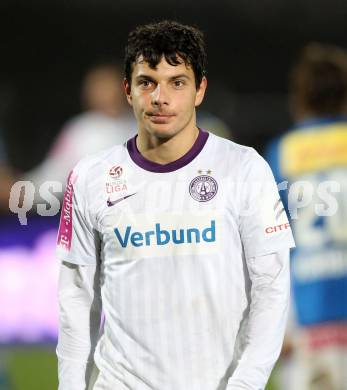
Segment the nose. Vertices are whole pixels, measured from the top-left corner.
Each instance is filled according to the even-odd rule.
[[[164,86],[158,83],[158,84],[155,89],[151,94],[152,105],[157,106],[163,105],[169,103],[168,99],[168,95],[166,90]]]

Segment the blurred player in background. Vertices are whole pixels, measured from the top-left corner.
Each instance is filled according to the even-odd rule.
[[[207,85],[205,47],[202,33],[196,28],[169,21],[140,26],[129,34],[125,58],[125,92],[136,117],[138,134],[123,145],[116,145],[102,153],[82,160],[69,176],[61,218],[57,252],[61,265],[59,289],[60,305],[60,322],[58,347],[60,390],[100,390],[118,390],[217,390],[264,389],[281,348],[289,302],[289,248],[294,245],[289,225],[271,171],[266,163],[254,149],[239,145],[200,129],[196,123],[196,108],[203,100]],[[103,331],[99,334],[101,307],[105,316]],[[91,380],[90,369],[95,363],[97,368]]]
[[[342,49],[326,45],[312,44],[306,47],[299,61],[293,69],[290,87],[290,105],[296,125],[287,133],[271,144],[268,155],[268,159],[278,181],[289,180],[289,185],[299,181],[306,181],[305,187],[300,195],[296,198],[297,204],[289,204],[289,210],[298,206],[298,216],[293,218],[293,229],[296,240],[297,248],[292,257],[292,283],[295,312],[295,325],[288,328],[288,346],[294,347],[293,359],[294,369],[291,376],[291,384],[282,384],[281,389],[302,390],[338,390],[347,389],[347,115],[347,54]]]
[[[37,188],[45,181],[57,181],[64,183],[69,172],[76,163],[84,156],[95,153],[111,145],[124,142],[136,132],[136,125],[130,114],[123,91],[122,82],[123,78],[122,71],[115,64],[106,63],[92,67],[87,73],[83,82],[81,95],[82,105],[85,110],[83,113],[72,119],[66,124],[54,143],[47,156],[41,164],[25,175],[25,179],[32,181]]]

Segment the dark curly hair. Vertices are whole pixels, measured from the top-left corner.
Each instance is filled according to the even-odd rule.
[[[290,77],[290,95],[296,108],[307,110],[314,114],[319,115],[339,114],[344,112],[347,101],[347,55],[344,50],[336,46],[311,43],[305,47],[298,62],[292,70]]]
[[[125,77],[130,85],[133,64],[142,56],[151,68],[155,69],[163,55],[169,64],[175,66],[181,63],[183,59],[185,64],[191,66],[194,72],[195,77],[196,89],[200,86],[202,79],[206,74],[207,59],[203,34],[199,29],[173,21],[164,20],[166,21],[139,26],[129,33],[125,54],[124,64],[125,66]]]

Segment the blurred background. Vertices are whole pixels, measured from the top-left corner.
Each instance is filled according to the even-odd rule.
[[[208,52],[208,91],[200,111],[199,124],[239,143],[251,146],[264,155],[269,142],[286,131],[293,123],[288,104],[288,73],[305,44],[313,41],[334,44],[347,49],[346,23],[347,17],[347,2],[339,0],[275,0],[251,1],[243,0],[197,1],[149,0],[145,2],[118,0],[33,0],[21,1],[0,0],[0,168],[2,209],[0,223],[0,390],[43,390],[57,388],[55,349],[57,317],[56,290],[58,265],[54,257],[54,246],[59,216],[39,217],[34,208],[29,216],[27,225],[21,225],[16,215],[8,211],[8,190],[15,179],[30,179],[36,184],[49,180],[63,181],[68,171],[81,156],[129,138],[137,130],[119,92],[122,75],[120,69],[127,33],[137,25],[167,18],[198,26],[205,34]],[[283,375],[275,372],[268,389],[283,390]],[[288,364],[284,356],[282,368]],[[290,344],[284,355],[292,349]],[[333,390],[323,386],[319,389]],[[111,84],[117,88],[109,90]]]

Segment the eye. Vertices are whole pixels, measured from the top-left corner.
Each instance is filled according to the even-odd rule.
[[[139,83],[138,83],[141,88],[146,89],[150,88],[151,87],[153,83],[151,81],[144,79],[142,80],[140,80]]]
[[[178,79],[176,80],[174,80],[174,87],[176,88],[180,88],[184,86],[185,84],[186,83],[182,80]]]

